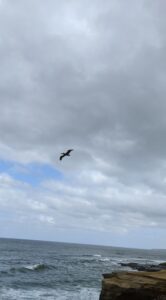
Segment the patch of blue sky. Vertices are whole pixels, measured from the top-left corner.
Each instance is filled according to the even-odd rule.
[[[62,172],[61,172],[55,168],[51,167],[51,165],[45,164],[34,163],[26,164],[21,164],[16,162],[10,161],[0,160],[0,173],[5,173],[9,175],[13,178],[19,181],[27,183],[33,186],[37,186],[38,185],[42,182],[49,179],[53,179],[58,181],[63,180],[63,176]]]

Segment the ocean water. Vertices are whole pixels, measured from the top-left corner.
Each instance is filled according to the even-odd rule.
[[[166,250],[144,250],[88,245],[73,244],[50,242],[8,239],[0,239],[0,300],[34,300],[42,300],[46,299],[51,300],[98,300],[101,288],[102,274],[120,270],[129,270],[129,268],[121,267],[119,263],[122,262],[157,263],[166,261]]]

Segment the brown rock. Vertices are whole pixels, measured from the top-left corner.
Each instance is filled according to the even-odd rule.
[[[105,277],[102,282],[102,290],[100,296],[100,300],[166,300],[166,270],[156,272],[123,272],[108,274],[108,277],[105,273]]]

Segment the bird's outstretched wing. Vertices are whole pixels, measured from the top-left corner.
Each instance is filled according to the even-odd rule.
[[[71,151],[73,151],[73,149],[69,149],[68,151],[67,149],[66,155],[70,154]]]
[[[62,154],[59,159],[62,160],[65,155],[63,154]]]

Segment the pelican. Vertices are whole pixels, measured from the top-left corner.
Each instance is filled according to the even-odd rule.
[[[66,156],[70,156],[70,152],[74,150],[72,149],[67,150],[65,153],[61,153],[61,155],[59,159],[61,160]]]

